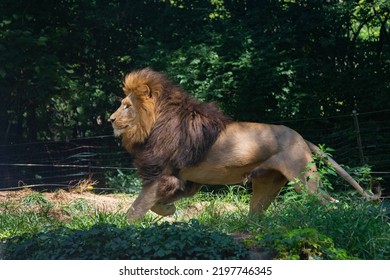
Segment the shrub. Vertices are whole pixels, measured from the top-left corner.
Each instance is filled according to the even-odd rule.
[[[279,206],[278,202],[268,212],[259,223],[257,227],[261,227],[261,231],[264,235],[274,232],[285,234],[292,230],[310,228],[314,229],[332,239],[336,248],[342,248],[346,250],[350,256],[362,259],[390,259],[390,224],[384,208],[376,203],[344,197],[340,198],[340,202],[336,204],[326,205],[322,205],[316,200],[307,197],[307,199],[298,201],[282,201]]]
[[[107,186],[112,189],[116,192],[131,194],[134,194],[139,193],[140,189],[141,191],[142,182],[141,178],[140,178],[136,172],[137,171],[131,171],[127,173],[122,172],[121,170],[117,169],[117,173],[108,172],[105,177]]]
[[[166,222],[146,228],[139,228],[128,226],[122,228],[109,224],[99,224],[92,227],[88,230],[71,230],[67,228],[63,228],[35,235],[28,238],[22,237],[15,237],[7,240],[5,244],[5,259],[12,259],[242,259],[246,257],[246,250],[243,244],[237,242],[230,236],[213,231],[209,231],[193,220],[189,223],[178,222],[170,224]]]
[[[348,256],[347,252],[343,249],[336,248],[332,239],[320,233],[316,229],[310,228],[303,229],[295,229],[285,233],[279,232],[274,232],[269,234],[257,236],[260,246],[271,250],[270,254],[275,254],[275,259],[304,260],[312,259],[323,260],[341,260],[352,259],[352,257]]]

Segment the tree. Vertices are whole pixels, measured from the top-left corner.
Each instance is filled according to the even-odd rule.
[[[121,95],[120,84],[126,72],[147,66],[166,72],[192,94],[205,101],[214,100],[229,114],[238,120],[270,121],[335,115],[349,113],[354,109],[359,111],[382,110],[389,102],[389,34],[390,3],[385,0],[338,1],[278,0],[257,1],[219,0],[202,1],[178,0],[153,1],[87,0],[76,1],[64,0],[55,3],[51,1],[13,1],[5,0],[0,3],[0,93],[2,97],[0,127],[4,132],[2,142],[31,141],[46,139],[64,139],[112,132],[108,125],[97,125],[96,119],[105,120],[117,105],[115,95]]]

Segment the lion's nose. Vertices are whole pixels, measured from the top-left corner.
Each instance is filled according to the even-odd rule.
[[[109,122],[113,123],[115,120],[115,118],[112,114],[108,120]]]

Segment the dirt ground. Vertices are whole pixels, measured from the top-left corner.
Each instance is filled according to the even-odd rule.
[[[63,205],[69,204],[76,201],[83,200],[87,201],[89,204],[99,211],[126,211],[133,201],[135,199],[127,195],[119,194],[96,194],[92,192],[88,191],[83,191],[73,190],[69,191],[63,190],[59,190],[54,192],[39,192],[44,196],[48,202],[52,203],[55,207]],[[24,189],[16,191],[0,191],[0,204],[7,202],[7,204],[21,203],[24,199],[30,195],[33,191],[29,189]]]

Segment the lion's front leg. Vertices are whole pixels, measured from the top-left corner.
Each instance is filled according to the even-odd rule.
[[[141,192],[128,211],[128,220],[132,221],[140,219],[145,215],[148,210],[151,210],[157,214],[162,216],[166,216],[174,214],[176,210],[176,208],[173,203],[177,200],[186,197],[193,196],[199,189],[201,185],[190,182],[184,182],[174,176],[165,175],[153,182],[143,186]]]
[[[157,191],[158,201],[152,206],[151,210],[157,214],[163,216],[167,216],[175,214],[176,208],[173,203],[175,201],[181,197],[179,194],[183,191],[184,185],[181,180],[174,176],[168,175],[164,175],[159,178],[158,183]]]
[[[183,187],[183,183],[176,177],[172,176],[164,175],[157,180],[144,185],[139,195],[134,202],[128,211],[128,218],[129,222],[140,219],[146,214],[148,210],[151,210],[157,214],[163,216],[172,215],[176,209],[173,202],[181,197]]]
[[[127,213],[128,217],[128,221],[131,222],[137,220],[142,219],[147,212],[149,210],[156,204],[159,199],[158,192],[158,181],[154,181],[156,182],[149,183],[148,185],[143,186],[141,191],[140,193],[129,209]]]
[[[160,178],[158,188],[158,193],[159,201],[150,209],[154,212],[162,216],[167,216],[175,214],[176,208],[173,203],[178,200],[184,197],[189,197],[194,195],[199,189],[201,185],[191,182],[185,182],[181,180],[174,176],[169,176],[165,175]]]

